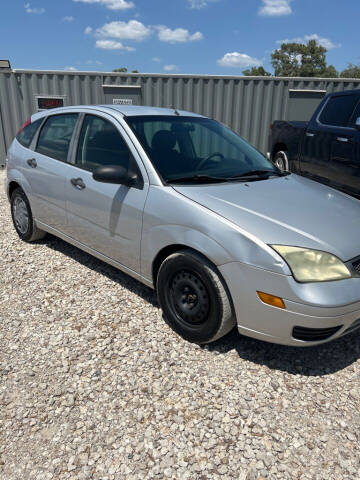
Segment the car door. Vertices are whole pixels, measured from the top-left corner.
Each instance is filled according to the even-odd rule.
[[[25,175],[29,183],[32,194],[32,205],[34,205],[34,213],[36,220],[64,232],[66,224],[65,195],[65,182],[68,166],[67,161],[75,127],[78,117],[77,113],[66,113],[49,116],[43,123],[37,137],[33,139],[35,146],[34,151],[28,151],[28,157],[24,165],[26,170]]]
[[[68,216],[68,234],[76,240],[84,244],[129,268],[137,272],[140,272],[140,250],[143,212],[149,186],[146,171],[136,150],[129,140],[125,140],[126,134],[116,119],[105,114],[84,114],[79,132],[77,149],[66,180],[66,205]],[[103,183],[94,180],[92,173],[96,168],[108,165],[118,165],[138,170],[140,181],[135,187]]]
[[[341,141],[336,138],[342,138],[343,134],[349,123],[358,99],[357,95],[344,93],[345,94],[330,97],[323,108],[311,121],[304,135],[301,150],[301,173],[314,179],[326,184],[337,187],[341,181],[338,177],[340,171],[334,172],[334,164],[331,164],[332,153],[335,141],[339,142],[338,151],[343,146]]]
[[[356,121],[360,116],[360,103],[359,101],[351,118],[347,128],[343,128],[333,135],[330,154],[330,172],[331,178],[337,188],[345,191],[350,194],[360,196],[360,132],[356,125]]]

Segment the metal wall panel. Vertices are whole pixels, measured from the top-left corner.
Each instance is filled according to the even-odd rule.
[[[37,110],[35,95],[62,95],[65,99],[65,105],[100,104],[105,102],[104,85],[113,86],[139,86],[140,104],[163,107],[174,107],[196,112],[216,119],[226,124],[239,133],[261,151],[266,153],[269,127],[273,120],[288,120],[289,106],[289,90],[324,90],[330,92],[360,88],[360,80],[352,79],[322,79],[298,78],[209,76],[203,75],[127,74],[92,72],[32,71],[26,70],[0,72],[0,165],[4,163],[6,151],[21,124]]]

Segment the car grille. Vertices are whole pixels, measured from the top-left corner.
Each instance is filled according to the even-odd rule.
[[[340,326],[325,328],[310,328],[298,326],[294,326],[292,334],[293,338],[304,341],[317,341],[324,340],[329,338],[341,329],[344,326]]]
[[[360,274],[360,259],[357,259],[356,261],[352,263],[352,265],[355,271],[359,276]]]

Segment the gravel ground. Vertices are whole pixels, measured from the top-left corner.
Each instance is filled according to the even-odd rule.
[[[315,348],[301,349],[272,345],[243,337],[234,331],[211,346],[201,347],[187,343],[173,333],[162,319],[154,292],[115,269],[52,236],[31,245],[21,242],[12,227],[0,172],[0,363],[0,478],[4,480],[35,480],[197,479],[238,479],[242,480],[277,479],[360,479],[359,432],[360,335],[355,333],[330,344]]]

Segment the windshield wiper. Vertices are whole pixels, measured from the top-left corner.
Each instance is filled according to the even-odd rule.
[[[193,182],[198,183],[214,183],[225,182],[229,180],[228,178],[205,175],[193,175],[195,176],[179,177],[167,180],[166,183],[170,184],[175,183],[189,183]]]
[[[273,170],[261,170],[257,169],[259,170],[251,170],[242,174],[233,176],[230,178],[235,179],[240,179],[246,177],[259,177],[268,178],[270,175],[285,176],[289,174],[289,172],[285,172]]]

